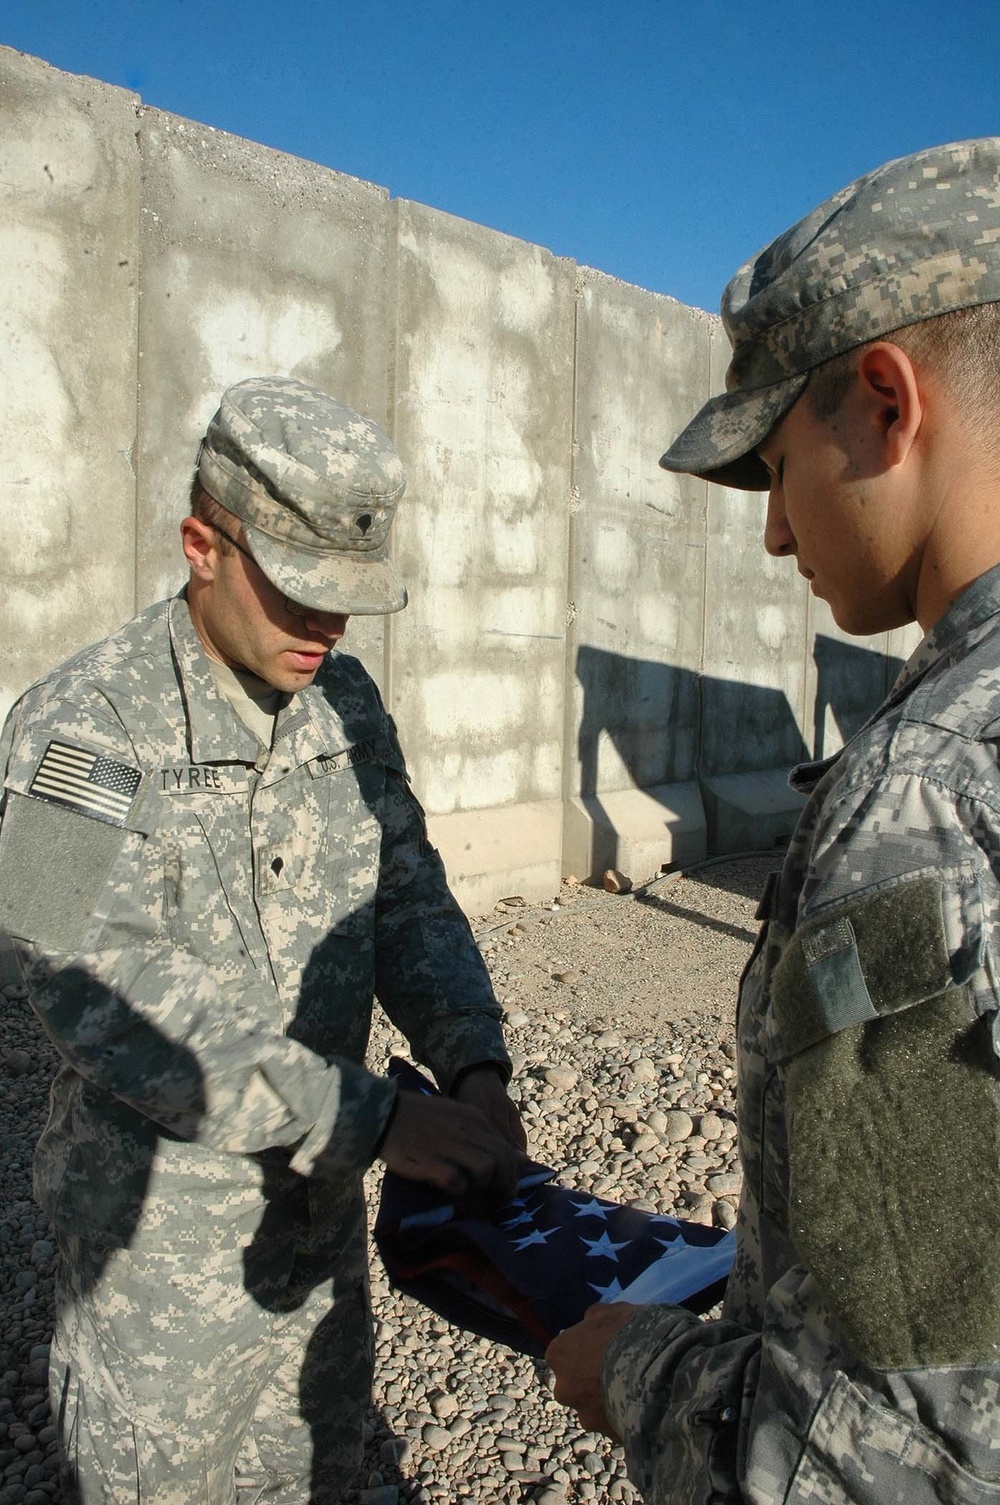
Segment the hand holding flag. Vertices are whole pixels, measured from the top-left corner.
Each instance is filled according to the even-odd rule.
[[[581,1423],[587,1430],[603,1432],[616,1441],[620,1440],[609,1424],[605,1413],[601,1381],[601,1368],[605,1353],[612,1340],[638,1310],[637,1306],[620,1301],[610,1304],[599,1303],[587,1309],[582,1320],[555,1337],[545,1351],[545,1360],[555,1375],[554,1399],[578,1412]]]
[[[495,1131],[510,1142],[521,1152],[526,1152],[527,1144],[526,1134],[517,1107],[508,1095],[506,1087],[497,1070],[487,1067],[471,1069],[463,1076],[459,1085],[453,1092],[455,1100],[480,1108]]]
[[[379,1152],[390,1172],[405,1179],[429,1184],[452,1197],[478,1192],[486,1202],[501,1205],[515,1192],[523,1151],[499,1133],[479,1108],[442,1096],[402,1090]]]
[[[721,1297],[734,1255],[734,1234],[624,1206],[555,1183],[555,1171],[522,1158],[515,1195],[502,1207],[488,1206],[470,1182],[467,1195],[456,1195],[386,1173],[373,1235],[392,1283],[458,1325],[538,1357],[557,1334],[581,1321],[594,1303],[636,1300],[682,1304],[703,1313]],[[401,1098],[435,1092],[431,1083],[407,1063],[394,1059],[389,1072],[401,1081]]]

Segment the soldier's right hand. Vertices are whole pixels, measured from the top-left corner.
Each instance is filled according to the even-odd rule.
[[[526,1157],[493,1129],[482,1110],[449,1098],[401,1090],[392,1119],[379,1152],[387,1167],[405,1178],[429,1183],[456,1197],[474,1189],[499,1205],[514,1196],[520,1166]]]

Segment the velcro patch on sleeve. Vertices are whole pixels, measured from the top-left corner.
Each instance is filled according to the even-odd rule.
[[[787,1060],[831,1034],[935,996],[953,984],[954,979],[945,932],[942,908],[942,880],[936,875],[922,874],[855,899],[827,915],[820,915],[801,926],[787,946],[774,972],[772,987],[779,1060]]]
[[[0,832],[0,930],[50,951],[75,952],[82,949],[99,899],[128,835],[108,820],[81,820],[64,804],[10,793]]]
[[[1000,1265],[986,1254],[1000,1242],[1000,1088],[987,1018],[976,1018],[968,982],[982,954],[981,895],[973,869],[964,867],[905,875],[813,917],[795,933],[772,976],[773,1045],[784,1076],[789,1155],[789,1227],[799,1255],[816,1279],[852,1351],[877,1370],[995,1360],[1000,1349]]]
[[[60,805],[97,820],[119,827],[124,826],[132,809],[142,776],[138,768],[100,753],[83,749],[59,740],[51,740],[26,792],[33,797]]]
[[[992,1256],[1000,1241],[1000,1115],[988,1020],[974,1017],[967,987],[954,988],[916,1007],[840,1030],[794,1058],[785,1068],[789,1145],[789,1225],[798,1253],[819,1284],[852,1350],[871,1367],[882,1370],[995,1361],[1000,1350],[1000,1263]]]

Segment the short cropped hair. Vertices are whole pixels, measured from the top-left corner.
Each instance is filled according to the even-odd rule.
[[[217,534],[219,552],[225,556],[235,552],[233,545],[224,534],[238,534],[242,524],[237,518],[213,498],[205,489],[196,470],[193,476],[190,490],[189,503],[191,515],[203,523],[223,529],[223,533]]]
[[[887,333],[882,339],[899,346],[915,363],[933,372],[961,405],[966,418],[980,433],[1000,435],[1000,303],[988,303],[945,313]],[[812,372],[806,389],[814,416],[823,419],[834,416],[848,391],[861,352],[867,347],[862,345],[821,365]]]

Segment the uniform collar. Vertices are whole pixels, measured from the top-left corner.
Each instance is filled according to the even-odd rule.
[[[1000,565],[996,565],[976,579],[960,594],[912,653],[890,693],[890,701],[912,689],[914,685],[932,666],[951,653],[955,647],[1000,613]]]
[[[215,762],[241,762],[262,767],[269,755],[216,686],[205,650],[192,621],[184,587],[169,603],[169,626],[172,648],[178,668],[187,719],[191,761],[196,764]],[[275,753],[280,750],[282,766],[298,766],[331,751],[331,738],[338,748],[337,732],[327,724],[336,713],[314,684],[295,694],[277,714],[274,743]]]
[[[908,698],[932,668],[1000,613],[1000,565],[996,565],[979,577],[961,593],[916,647],[904,665],[887,697],[854,736],[859,736],[888,712]],[[842,750],[819,762],[800,764],[792,770],[789,779],[791,787],[807,795],[842,755]]]
[[[329,660],[337,656],[330,655],[311,684],[293,696],[289,703],[278,712],[273,747],[275,761],[282,767],[299,766],[333,751],[338,751],[347,745],[348,737],[338,710],[322,691],[331,669]]]
[[[187,720],[191,763],[231,762],[256,763],[261,753],[260,744],[216,686],[203,645],[194,626],[188,605],[185,586],[169,603],[169,626],[171,645],[178,671]]]

